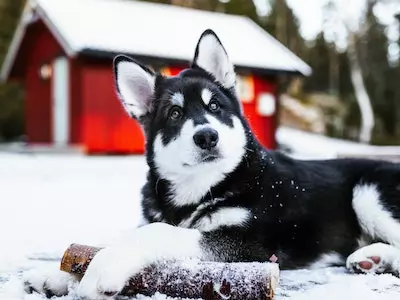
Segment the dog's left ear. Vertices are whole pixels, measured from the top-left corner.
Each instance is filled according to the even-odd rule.
[[[230,61],[226,51],[217,35],[211,29],[207,29],[207,30],[203,32],[197,44],[193,61],[192,66],[193,67],[197,66],[203,69],[215,77],[215,79],[227,89],[231,89],[235,87],[236,81],[236,76],[233,65]]]

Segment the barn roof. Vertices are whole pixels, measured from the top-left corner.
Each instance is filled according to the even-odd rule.
[[[26,28],[31,22],[39,17],[44,21],[69,56],[74,56],[83,52],[97,51],[111,53],[119,53],[184,61],[190,61],[194,54],[194,49],[200,35],[205,29],[210,28],[216,32],[224,44],[233,63],[237,66],[264,70],[290,72],[306,75],[311,74],[311,68],[304,62],[247,17],[191,9],[169,5],[137,1],[117,0],[29,0],[8,52],[1,71],[1,78],[7,79],[24,36]]]

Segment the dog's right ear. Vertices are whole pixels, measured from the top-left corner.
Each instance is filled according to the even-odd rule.
[[[231,89],[235,88],[236,82],[236,75],[234,70],[234,66],[231,62],[225,49],[216,33],[212,29],[207,29],[202,33],[196,46],[194,58],[192,63],[192,67],[200,67],[215,77],[215,79],[227,89]]]
[[[127,112],[132,118],[139,119],[153,110],[153,98],[155,82],[155,74],[148,68],[142,65],[131,58],[123,55],[119,55],[115,57],[113,62],[114,78],[118,94],[123,106]]]

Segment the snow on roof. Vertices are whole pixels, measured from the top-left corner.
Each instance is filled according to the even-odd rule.
[[[237,66],[266,70],[293,72],[308,75],[312,72],[310,67],[250,19],[246,17],[191,9],[169,5],[136,1],[118,0],[29,0],[28,6],[17,30],[1,73],[3,80],[7,78],[24,33],[24,29],[29,23],[26,16],[31,15],[33,10],[42,18],[64,48],[68,55],[72,56],[84,50],[90,50],[146,56],[189,61],[193,58],[195,46],[202,32],[209,28],[214,30],[222,41],[233,63]]]

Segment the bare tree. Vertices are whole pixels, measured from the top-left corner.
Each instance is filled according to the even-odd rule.
[[[348,30],[347,47],[347,54],[349,62],[352,84],[354,89],[357,102],[360,109],[361,115],[361,126],[359,136],[359,141],[363,143],[370,143],[374,126],[375,126],[374,115],[370,98],[366,89],[364,82],[362,71],[359,60],[356,46],[357,36],[355,32]]]
[[[352,14],[349,14],[347,7],[343,7],[336,1],[331,0],[329,3],[329,9],[331,10],[331,14],[335,15],[337,24],[333,30],[340,28],[344,29],[347,39],[347,54],[349,62],[352,84],[355,92],[355,96],[361,113],[361,120],[359,136],[359,141],[363,143],[370,143],[373,129],[375,125],[374,116],[371,100],[369,96],[364,82],[362,70],[359,60],[357,48],[357,42],[362,35],[366,32],[368,24],[359,19]]]

